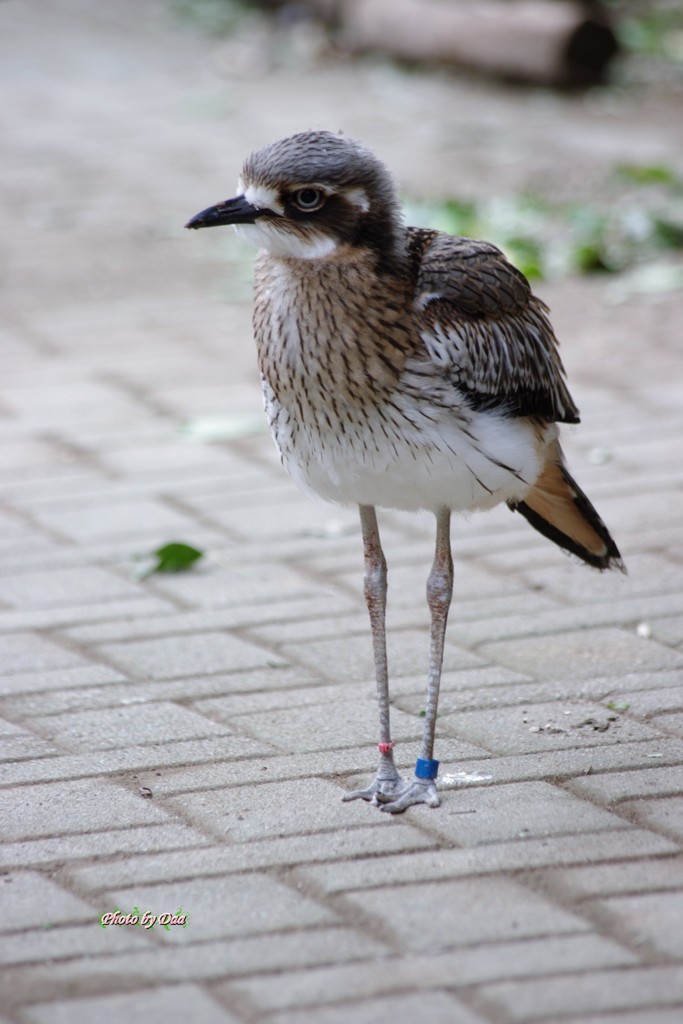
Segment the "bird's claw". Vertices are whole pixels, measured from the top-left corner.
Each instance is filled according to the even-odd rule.
[[[432,807],[439,807],[440,799],[434,781],[417,779],[410,784],[406,784],[395,800],[389,802],[381,801],[380,810],[390,813],[401,813],[413,804],[425,803]]]
[[[376,777],[367,788],[357,790],[344,794],[342,800],[346,802],[356,799],[362,799],[370,802],[377,807],[394,802],[403,792],[409,788],[409,784],[401,777],[393,764],[389,765],[381,765]]]

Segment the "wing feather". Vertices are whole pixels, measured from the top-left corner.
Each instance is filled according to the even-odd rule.
[[[528,281],[506,258],[500,250],[490,243],[450,236],[443,233],[411,228],[409,232],[416,268],[416,280],[414,306],[420,334],[429,356],[468,397],[473,408],[502,408],[511,415],[540,417],[550,421],[579,422],[578,411],[569,393],[555,335],[544,303],[532,294]]]

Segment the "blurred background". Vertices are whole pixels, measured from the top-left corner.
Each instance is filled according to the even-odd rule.
[[[533,279],[537,290],[553,306],[571,373],[582,374],[590,348],[592,375],[609,362],[611,387],[627,387],[644,366],[652,373],[653,353],[665,387],[678,364],[677,308],[683,275],[683,8],[669,0],[582,3],[557,0],[324,0],[242,2],[227,0],[0,0],[0,76],[3,91],[0,177],[3,259],[0,287],[7,350],[25,354],[27,345],[44,352],[80,338],[86,358],[117,364],[126,350],[132,367],[144,357],[171,361],[173,346],[202,345],[236,383],[255,384],[249,324],[252,253],[228,232],[185,233],[183,223],[200,208],[232,195],[243,158],[252,148],[308,127],[341,130],[368,143],[395,172],[409,221],[494,240]],[[219,390],[194,404],[215,409]]]

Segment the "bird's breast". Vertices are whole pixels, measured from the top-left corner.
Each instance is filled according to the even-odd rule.
[[[344,408],[366,408],[377,403],[396,386],[415,337],[408,296],[398,282],[387,282],[375,276],[365,259],[313,261],[274,259],[263,256],[258,260],[255,287],[254,329],[261,372],[281,404],[314,411],[322,405],[329,409],[330,403]]]
[[[523,495],[538,472],[537,445],[531,425],[522,419],[509,422],[497,414],[477,414],[428,357],[412,321],[410,300],[401,281],[388,286],[361,265],[328,263],[300,268],[296,262],[261,257],[257,265],[254,324],[266,411],[285,467],[303,489],[334,501],[402,508],[476,508]]]

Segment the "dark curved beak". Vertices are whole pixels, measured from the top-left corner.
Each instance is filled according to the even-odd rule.
[[[239,196],[217,204],[204,210],[192,217],[184,227],[194,229],[224,225],[252,223],[268,211],[252,206],[243,196]]]

